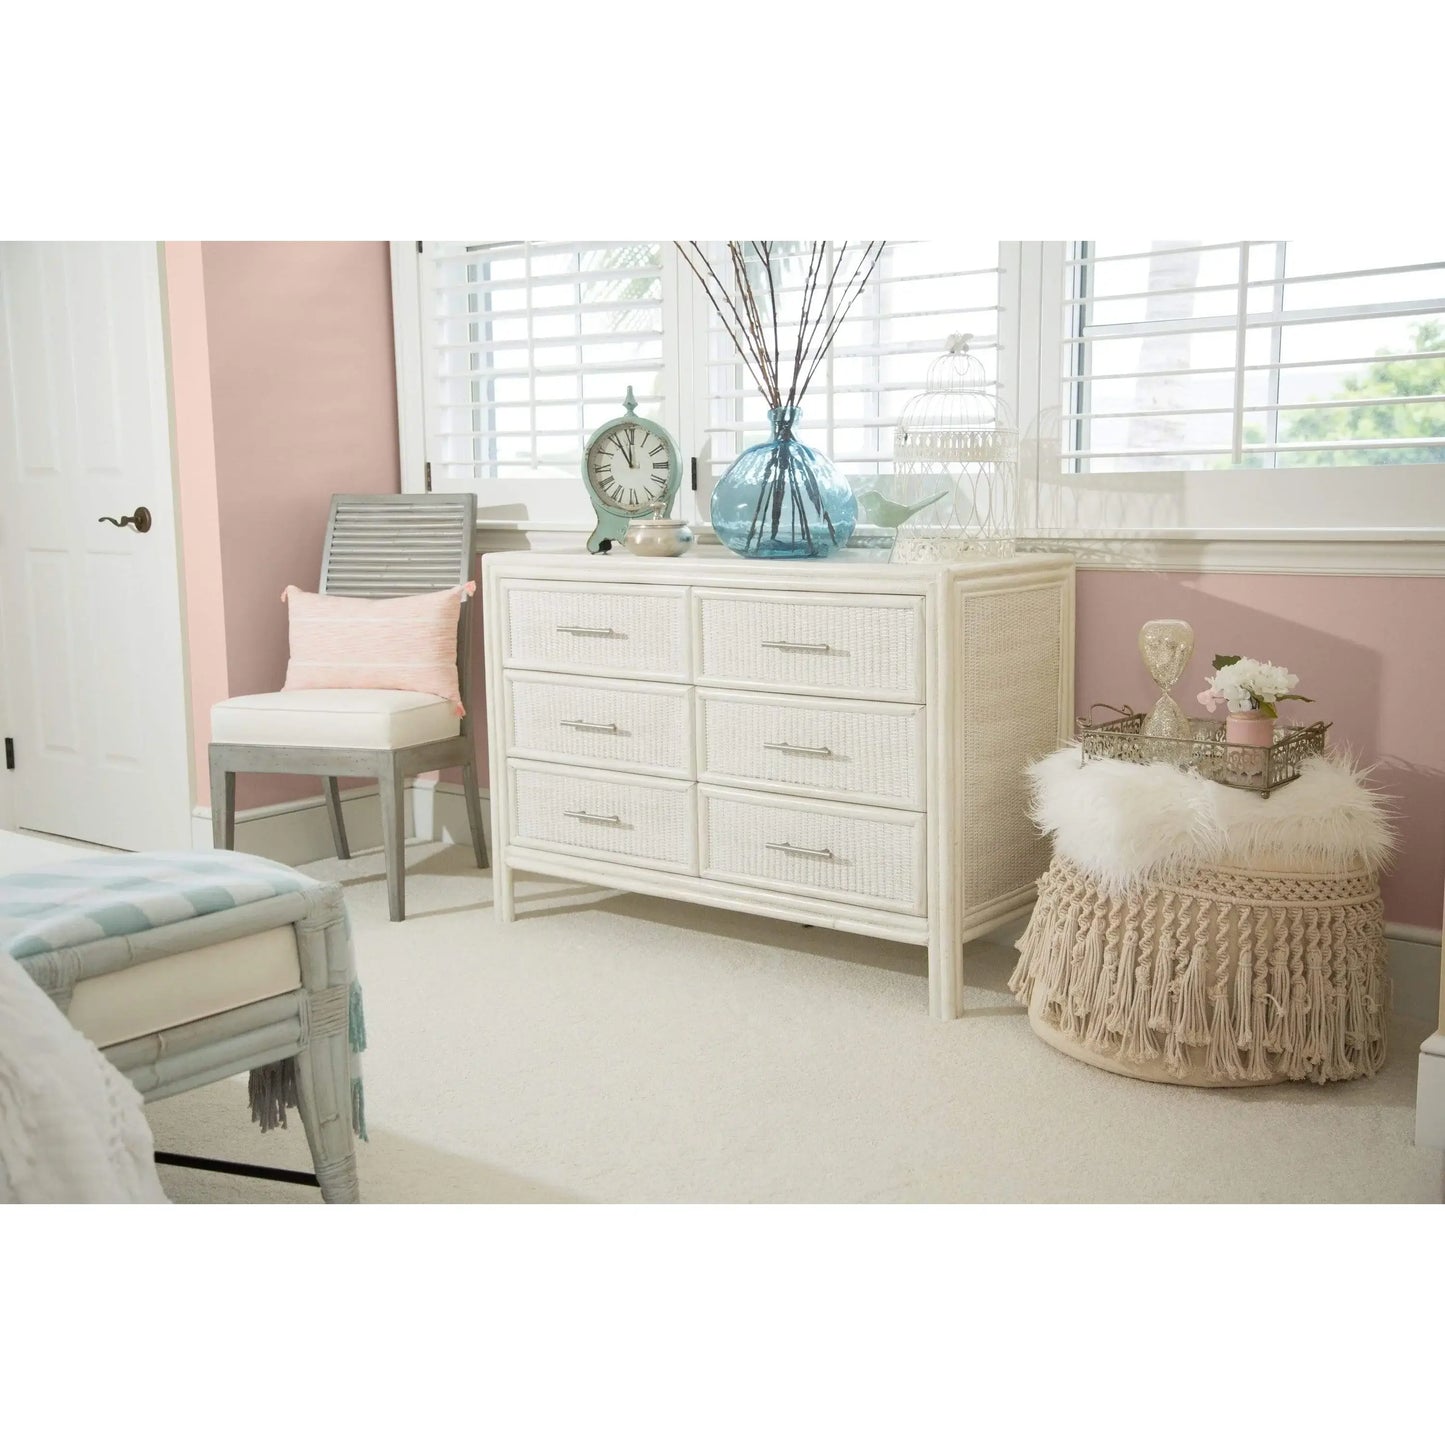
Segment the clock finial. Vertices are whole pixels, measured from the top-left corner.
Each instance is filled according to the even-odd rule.
[[[630,384],[627,389],[624,405],[626,412],[630,415],[635,413],[637,404],[635,399],[633,387]]]

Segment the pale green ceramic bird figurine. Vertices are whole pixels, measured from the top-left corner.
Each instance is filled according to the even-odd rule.
[[[903,525],[909,518],[949,495],[947,489],[911,506],[890,500],[877,491],[871,489],[857,495],[856,499],[859,507],[870,522],[878,526],[896,529]]]

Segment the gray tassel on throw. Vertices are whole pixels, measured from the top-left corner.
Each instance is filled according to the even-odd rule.
[[[249,1078],[249,1097],[253,1122],[258,1122],[263,1133],[277,1127],[285,1129],[287,1125],[287,1108],[297,1104],[297,1080],[295,1060],[293,1056],[251,1070]]]

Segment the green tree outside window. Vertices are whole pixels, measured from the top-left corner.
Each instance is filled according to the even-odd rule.
[[[1320,442],[1319,450],[1279,453],[1276,465],[1348,466],[1411,463],[1445,463],[1445,403],[1422,401],[1414,404],[1399,399],[1445,395],[1445,323],[1431,319],[1412,328],[1412,351],[1440,353],[1411,360],[1380,359],[1365,371],[1347,378],[1334,400],[1349,401],[1351,405],[1280,414],[1278,442]],[[1439,446],[1423,447],[1338,448],[1334,443],[1390,438],[1439,438]],[[1264,445],[1268,439],[1262,428],[1252,423],[1244,428],[1246,445]],[[1269,465],[1269,453],[1246,455],[1243,465],[1261,467]],[[1380,405],[1369,405],[1370,398],[1380,398]]]

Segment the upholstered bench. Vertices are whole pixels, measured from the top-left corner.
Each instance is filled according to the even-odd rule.
[[[1028,1007],[1032,1029],[1053,1047],[1098,1067],[1137,1078],[1206,1086],[1236,1086],[1306,1079],[1322,1083],[1373,1075],[1385,1060],[1390,992],[1377,870],[1389,856],[1392,835],[1382,802],[1344,762],[1321,757],[1307,762],[1299,779],[1269,797],[1224,787],[1164,763],[1080,762],[1078,750],[1068,748],[1033,766],[1034,817],[1054,841],[1054,860],[1042,881],[1010,987]]]
[[[85,853],[0,876],[0,944],[149,1102],[249,1070],[251,1113],[264,1131],[285,1123],[287,1106],[295,1104],[306,1132],[322,1197],[329,1202],[354,1202],[359,1198],[352,1133],[365,1137],[362,1091],[355,1055],[364,1045],[364,1029],[342,890],[266,860],[232,852],[138,854]]]

